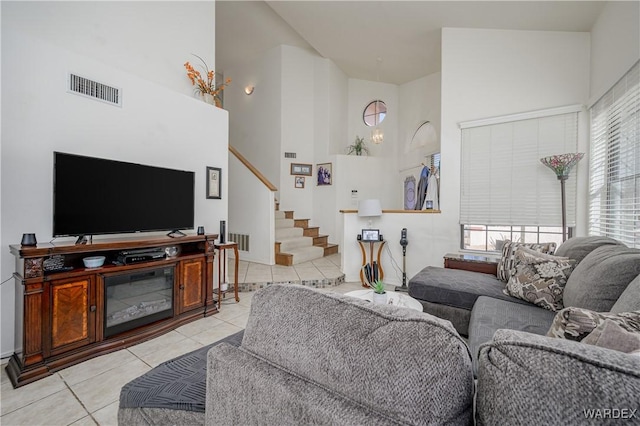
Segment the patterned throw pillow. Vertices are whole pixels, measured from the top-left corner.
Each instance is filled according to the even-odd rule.
[[[555,316],[552,324],[546,336],[578,341],[581,341],[595,329],[607,320],[613,321],[627,331],[632,332],[640,333],[640,311],[627,312],[621,313],[600,313],[585,309],[574,307],[568,307],[558,312]]]
[[[514,260],[515,252],[518,247],[523,247],[547,254],[554,254],[556,247],[556,243],[552,242],[546,243],[521,243],[509,241],[506,241],[502,250],[502,254],[497,267],[497,278],[506,283],[508,282],[511,275],[511,271],[514,265]]]
[[[511,276],[503,292],[508,295],[522,299],[551,311],[556,311],[563,308],[562,299],[563,291],[573,266],[574,262],[567,258],[548,255],[523,247],[518,247],[515,252],[515,265],[511,272]]]

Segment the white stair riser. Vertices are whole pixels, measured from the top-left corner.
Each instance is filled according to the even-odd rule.
[[[291,219],[281,218],[283,219],[276,219],[275,222],[275,227],[276,229],[289,228],[294,227],[294,221],[295,220]]]
[[[289,253],[296,248],[309,247],[313,245],[313,238],[309,237],[297,237],[299,238],[294,238],[281,241],[280,248],[280,252],[285,253]]]
[[[284,239],[303,236],[304,229],[298,228],[293,227],[291,228],[275,228],[275,240],[280,241]]]
[[[284,211],[275,211],[275,219],[284,219],[286,216]]]

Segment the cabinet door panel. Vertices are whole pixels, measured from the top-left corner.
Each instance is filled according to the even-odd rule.
[[[196,308],[204,306],[204,295],[203,291],[204,285],[204,270],[205,260],[203,259],[184,261],[181,263],[180,284],[180,298],[181,304],[180,311],[183,312]]]
[[[80,277],[75,279],[56,281],[52,282],[51,289],[51,345],[52,353],[58,349],[69,349],[93,342],[95,337],[95,313],[93,283],[93,277]]]

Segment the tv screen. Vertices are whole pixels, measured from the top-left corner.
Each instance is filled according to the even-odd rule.
[[[194,228],[194,172],[177,170],[57,152],[54,152],[54,181],[53,236],[71,236],[150,231],[167,231],[190,229]]]

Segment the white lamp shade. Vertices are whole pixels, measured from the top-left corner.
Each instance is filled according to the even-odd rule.
[[[368,200],[363,200],[359,202],[358,209],[358,217],[366,217],[381,216],[382,212],[380,200],[376,199],[366,199]]]

